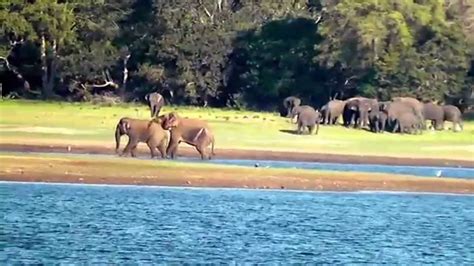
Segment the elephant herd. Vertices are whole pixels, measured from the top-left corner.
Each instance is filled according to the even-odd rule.
[[[175,158],[179,144],[183,142],[195,147],[200,154],[202,159],[211,159],[212,155],[215,155],[214,150],[214,135],[207,122],[202,120],[196,119],[182,118],[175,111],[164,115],[159,115],[161,108],[164,104],[164,99],[159,93],[150,93],[144,98],[148,101],[152,119],[150,120],[135,119],[126,117],[121,118],[116,126],[115,135],[116,147],[115,149],[117,154],[124,156],[130,153],[132,157],[136,157],[136,149],[139,142],[146,143],[150,150],[151,158],[158,156],[158,150],[162,158],[171,157],[171,160]],[[119,153],[120,140],[123,135],[127,135],[130,139],[123,151]],[[211,152],[209,155],[206,148],[211,144]]]
[[[331,100],[319,110],[307,105],[301,105],[301,100],[293,95],[284,99],[283,103],[284,111],[292,120],[297,117],[298,134],[302,134],[306,128],[311,135],[315,130],[318,134],[320,123],[334,126],[342,115],[343,126],[358,128],[365,127],[376,133],[386,131],[415,134],[420,133],[426,128],[425,121],[430,121],[433,128],[437,130],[443,130],[445,121],[452,121],[454,132],[458,126],[462,131],[463,127],[461,112],[456,106],[450,105],[441,106],[433,103],[422,103],[415,98],[405,97],[397,97],[385,102],[380,102],[375,99],[360,97],[355,97],[345,100]],[[145,120],[123,117],[117,123],[115,132],[116,152],[121,156],[129,154],[135,158],[138,143],[142,142],[148,145],[152,158],[157,157],[159,152],[162,158],[175,158],[179,144],[183,142],[195,147],[203,159],[210,159],[214,153],[215,137],[206,120],[183,118],[175,112],[159,115],[161,109],[165,103],[163,96],[156,92],[145,95],[150,110],[151,120]],[[123,135],[127,135],[129,140],[123,151],[119,153],[120,140]],[[211,145],[211,153],[206,151]]]
[[[427,128],[426,121],[430,121],[430,125],[436,130],[443,130],[445,121],[453,122],[453,131],[463,128],[462,115],[458,107],[451,105],[438,105],[431,102],[423,103],[414,98],[408,97],[396,97],[389,101],[379,102],[379,100],[362,97],[355,97],[344,100],[331,100],[319,110],[307,105],[301,105],[301,100],[293,95],[284,99],[283,104],[286,111],[286,116],[293,119],[297,117],[298,134],[302,134],[306,127],[311,135],[316,128],[316,135],[318,132],[320,123],[328,125],[335,125],[341,116],[345,127],[363,128],[367,128],[376,133],[387,131],[414,134],[421,134],[423,130]]]

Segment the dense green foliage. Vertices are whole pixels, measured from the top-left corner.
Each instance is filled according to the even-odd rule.
[[[239,106],[266,109],[273,108],[287,95],[300,95],[304,102],[320,106],[332,97],[345,98],[356,95],[373,96],[383,100],[396,95],[414,96],[424,100],[443,100],[444,94],[455,95],[473,90],[474,84],[474,5],[471,0],[252,0],[177,0],[169,1],[147,0],[9,0],[0,2],[0,81],[4,95],[11,93],[30,98],[52,98],[72,100],[90,100],[94,94],[108,94],[120,96],[125,100],[142,100],[145,93],[156,90],[165,93],[173,91],[173,103]]]

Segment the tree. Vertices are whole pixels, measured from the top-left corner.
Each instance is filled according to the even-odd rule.
[[[352,1],[343,0],[332,6],[328,6],[328,13],[322,23],[321,33],[324,37],[324,41],[316,47],[320,52],[316,58],[316,62],[330,68],[338,63],[342,65],[346,76],[355,76],[360,89],[359,93],[370,96],[377,96],[386,99],[394,95],[409,95],[424,99],[441,99],[444,91],[451,89],[457,91],[462,89],[468,66],[468,52],[466,38],[462,31],[460,24],[447,18],[444,2],[440,0],[414,1],[387,1],[363,0]]]

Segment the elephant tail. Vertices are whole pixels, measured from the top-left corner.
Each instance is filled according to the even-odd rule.
[[[215,138],[213,136],[211,144],[211,152],[214,157],[216,155],[214,151],[215,142]]]
[[[120,146],[120,141],[122,134],[121,130],[121,126],[122,120],[120,120],[116,127],[115,134],[116,147],[115,150],[117,154]]]

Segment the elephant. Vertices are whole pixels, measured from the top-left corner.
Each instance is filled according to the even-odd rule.
[[[462,132],[463,128],[463,126],[462,115],[459,108],[453,105],[446,105],[442,107],[444,111],[444,116],[443,120],[452,122],[453,124],[452,130],[455,131],[456,131],[456,125],[460,125],[459,126]]]
[[[168,133],[162,128],[161,124],[152,123],[150,120],[142,120],[125,117],[122,117],[117,124],[115,132],[116,148],[115,150],[121,157],[130,153],[132,157],[136,157],[135,151],[139,142],[143,142],[147,144],[150,150],[152,159],[156,156],[156,149],[158,149],[161,154],[161,158],[165,158],[166,154],[166,147],[168,143]],[[129,137],[129,141],[123,151],[119,154],[120,140],[122,135],[126,135]],[[154,119],[160,120],[164,117],[159,117]]]
[[[309,134],[313,134],[313,132],[316,126],[316,132],[314,133],[318,134],[321,117],[320,113],[316,110],[307,108],[303,110],[299,113],[297,121],[298,127],[297,132],[298,134],[302,134],[304,130],[304,128],[308,128]]]
[[[391,100],[394,102],[403,102],[411,106],[415,111],[415,113],[419,120],[422,121],[423,128],[425,128],[424,117],[423,111],[424,107],[423,103],[422,103],[418,100],[412,97],[395,97]]]
[[[156,117],[160,114],[161,109],[165,104],[164,98],[161,94],[157,92],[152,92],[154,93],[150,93],[145,96],[145,100],[147,101],[151,114],[151,118]]]
[[[166,130],[170,130],[170,136],[171,134],[170,142],[167,149],[167,154],[173,159],[175,158],[179,143],[184,142],[195,147],[200,154],[202,160],[211,159],[213,154],[215,155],[214,151],[215,139],[213,134],[206,121],[195,119],[181,118],[176,112],[172,112],[164,116],[162,123],[162,127]],[[208,155],[206,149],[211,144],[211,154]]]
[[[381,111],[378,109],[373,109],[369,114],[369,127],[372,132],[379,133],[385,131],[385,128],[387,120],[387,115],[385,112]]]
[[[443,107],[431,102],[429,102],[423,104],[423,108],[424,120],[430,120],[432,125],[434,129],[439,130],[443,129],[444,113]]]
[[[295,96],[289,96],[283,100],[283,105],[286,110],[286,117],[290,117],[292,113],[293,108],[300,106],[302,100]]]
[[[397,130],[399,126],[398,120],[403,114],[407,113],[411,113],[418,117],[416,114],[417,114],[416,110],[409,104],[405,102],[399,101],[394,102],[382,103],[380,106],[380,110],[386,113],[387,115],[387,121],[386,125],[390,126],[392,129],[392,133],[397,131]]]
[[[397,123],[401,134],[407,133],[412,134],[421,134],[422,130],[422,126],[421,121],[417,116],[416,114],[410,112],[406,112],[402,114],[401,115],[401,116],[397,118]]]
[[[324,119],[324,124],[328,125],[332,125],[336,123],[340,115],[341,116],[342,115],[344,108],[346,102],[341,100],[331,100],[325,105],[321,108],[321,113]]]
[[[347,100],[346,101],[343,112],[344,126],[349,127],[354,121],[354,126],[359,128],[362,126],[366,127],[369,119],[368,116],[369,112],[373,109],[378,109],[378,101],[375,99],[371,99],[363,97],[354,97]]]
[[[299,116],[300,113],[306,110],[310,110],[314,111],[316,110],[312,107],[307,105],[303,105],[301,106],[297,106],[292,109],[290,118],[291,118],[292,122],[295,118],[295,117]]]

